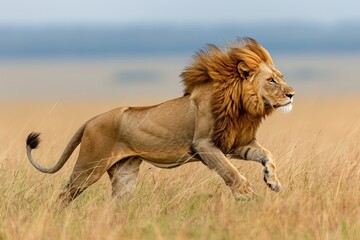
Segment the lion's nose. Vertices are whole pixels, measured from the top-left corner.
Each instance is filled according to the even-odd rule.
[[[291,93],[287,93],[289,94],[284,94],[291,99],[292,99],[295,94]]]

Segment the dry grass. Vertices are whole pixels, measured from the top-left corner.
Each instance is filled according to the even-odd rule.
[[[297,100],[293,113],[285,115],[278,113],[266,120],[259,132],[258,138],[262,144],[272,151],[277,160],[279,178],[284,186],[284,190],[277,194],[270,191],[262,181],[262,167],[256,163],[231,160],[236,166],[250,181],[259,197],[249,202],[235,202],[221,178],[198,162],[171,170],[158,169],[147,164],[143,164],[135,193],[123,202],[114,202],[110,197],[110,185],[107,176],[84,192],[70,207],[63,209],[56,203],[57,195],[68,179],[76,158],[77,152],[59,173],[52,175],[46,175],[38,172],[27,162],[25,154],[25,137],[31,130],[43,131],[43,143],[34,155],[44,164],[51,165],[56,161],[70,137],[81,123],[98,113],[113,108],[115,104],[86,104],[80,103],[58,104],[53,110],[53,104],[39,103],[29,104],[1,104],[2,113],[0,124],[0,239],[360,239],[360,117],[359,98],[338,98],[338,100]]]

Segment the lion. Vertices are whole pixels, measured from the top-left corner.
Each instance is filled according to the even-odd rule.
[[[256,133],[263,119],[278,109],[291,112],[295,92],[284,80],[280,71],[276,69],[268,51],[252,38],[240,38],[222,49],[212,44],[196,53],[190,66],[184,69],[180,76],[184,85],[184,96],[154,106],[140,107],[120,107],[92,118],[81,126],[71,139],[55,166],[50,168],[46,168],[38,164],[31,155],[32,150],[38,147],[40,141],[39,133],[31,132],[26,141],[28,159],[36,169],[44,173],[55,173],[61,169],[77,146],[81,143],[79,154],[69,181],[59,196],[60,200],[67,204],[73,200],[88,187],[97,181],[107,171],[112,184],[112,197],[121,199],[124,195],[132,192],[135,187],[140,165],[144,161],[161,168],[174,168],[190,162],[201,162],[221,176],[236,200],[247,200],[253,198],[254,194],[247,179],[234,167],[228,158],[254,161],[263,164],[264,181],[270,189],[276,192],[281,191],[281,185],[276,175],[276,168],[273,155],[256,140]]]

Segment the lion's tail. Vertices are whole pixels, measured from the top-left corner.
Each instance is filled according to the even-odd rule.
[[[60,170],[67,161],[73,152],[80,143],[82,138],[86,123],[80,127],[71,139],[65,149],[60,158],[54,167],[50,168],[46,168],[39,165],[33,158],[31,154],[32,150],[37,148],[40,142],[40,138],[39,137],[40,133],[33,132],[29,134],[26,141],[27,155],[29,160],[34,167],[38,170],[44,173],[48,173],[51,174],[56,172]]]

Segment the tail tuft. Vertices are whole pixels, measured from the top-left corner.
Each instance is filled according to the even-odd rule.
[[[41,133],[33,132],[29,134],[26,141],[27,146],[31,148],[32,149],[36,149],[38,146],[40,142],[40,137],[39,139],[40,134]]]

